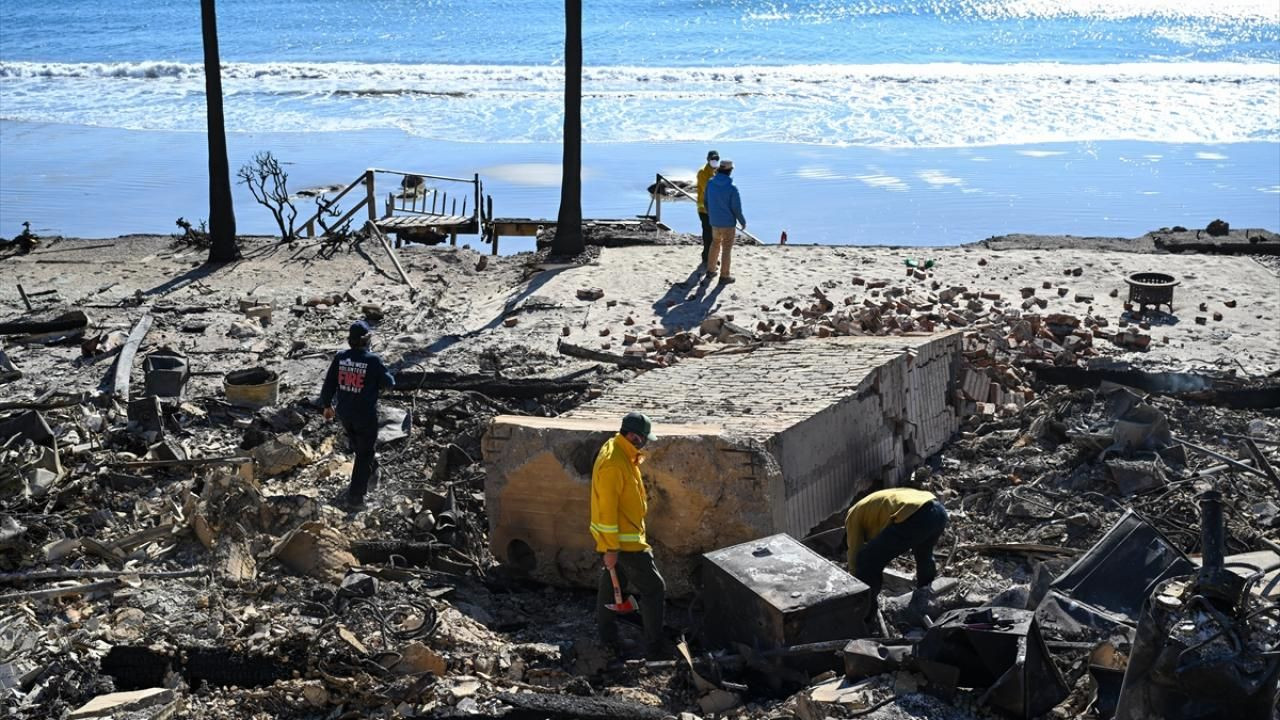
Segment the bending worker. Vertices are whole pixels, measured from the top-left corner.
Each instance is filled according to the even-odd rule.
[[[937,570],[933,552],[946,526],[948,512],[933,494],[926,491],[908,488],[890,488],[871,493],[860,500],[848,511],[845,524],[848,544],[848,571],[867,584],[872,592],[871,615],[875,611],[877,599],[882,586],[884,568],[897,556],[910,551],[915,554],[917,588],[928,588],[936,577]]]
[[[604,443],[597,455],[592,472],[590,509],[591,513],[590,531],[603,558],[604,569],[599,578],[596,614],[599,638],[602,644],[616,652],[621,649],[614,612],[607,607],[615,598],[609,569],[615,569],[621,587],[630,582],[641,594],[640,610],[643,623],[645,654],[650,659],[661,659],[665,652],[663,638],[665,583],[656,566],[652,551],[646,540],[647,497],[639,467],[644,458],[640,451],[653,437],[650,419],[638,412],[630,412],[623,418],[620,431]]]

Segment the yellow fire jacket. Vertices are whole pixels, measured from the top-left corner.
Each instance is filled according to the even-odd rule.
[[[845,523],[848,545],[847,565],[851,574],[856,572],[856,557],[863,545],[875,537],[892,523],[902,523],[922,506],[937,498],[930,492],[908,488],[892,488],[871,493],[857,502],[848,512]]]
[[[590,530],[596,542],[597,552],[616,550],[633,552],[650,550],[646,540],[645,519],[647,511],[647,502],[645,488],[639,469],[639,452],[622,434],[616,434],[602,445],[593,467],[591,489],[591,517]]]
[[[705,202],[706,190],[709,181],[716,174],[716,169],[709,164],[705,164],[697,173],[697,211],[700,213],[707,213]]]

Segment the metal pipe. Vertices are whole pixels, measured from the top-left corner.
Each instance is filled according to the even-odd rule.
[[[1224,568],[1224,528],[1221,492],[1214,490],[1209,490],[1200,495],[1199,501],[1201,517],[1202,574],[1206,572],[1218,572]]]

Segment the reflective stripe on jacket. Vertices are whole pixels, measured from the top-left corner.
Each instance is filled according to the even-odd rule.
[[[593,466],[591,488],[591,511],[590,530],[596,542],[597,551],[604,552],[611,550],[644,551],[650,549],[646,541],[645,521],[647,502],[644,485],[639,469],[639,451],[620,434],[616,434],[602,445]]]
[[[848,511],[845,524],[848,544],[847,565],[850,573],[856,573],[856,558],[859,551],[865,544],[878,535],[892,523],[902,523],[922,506],[936,499],[930,492],[908,488],[892,488],[871,493],[860,500]]]
[[[699,213],[707,213],[705,198],[707,185],[710,179],[716,174],[716,170],[708,163],[703,166],[697,173],[697,209]]]

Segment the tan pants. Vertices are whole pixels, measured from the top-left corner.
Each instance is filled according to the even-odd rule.
[[[719,271],[722,277],[730,277],[731,263],[731,255],[736,233],[736,227],[713,227],[713,239],[708,255],[707,272],[716,272],[716,264],[720,265]]]

